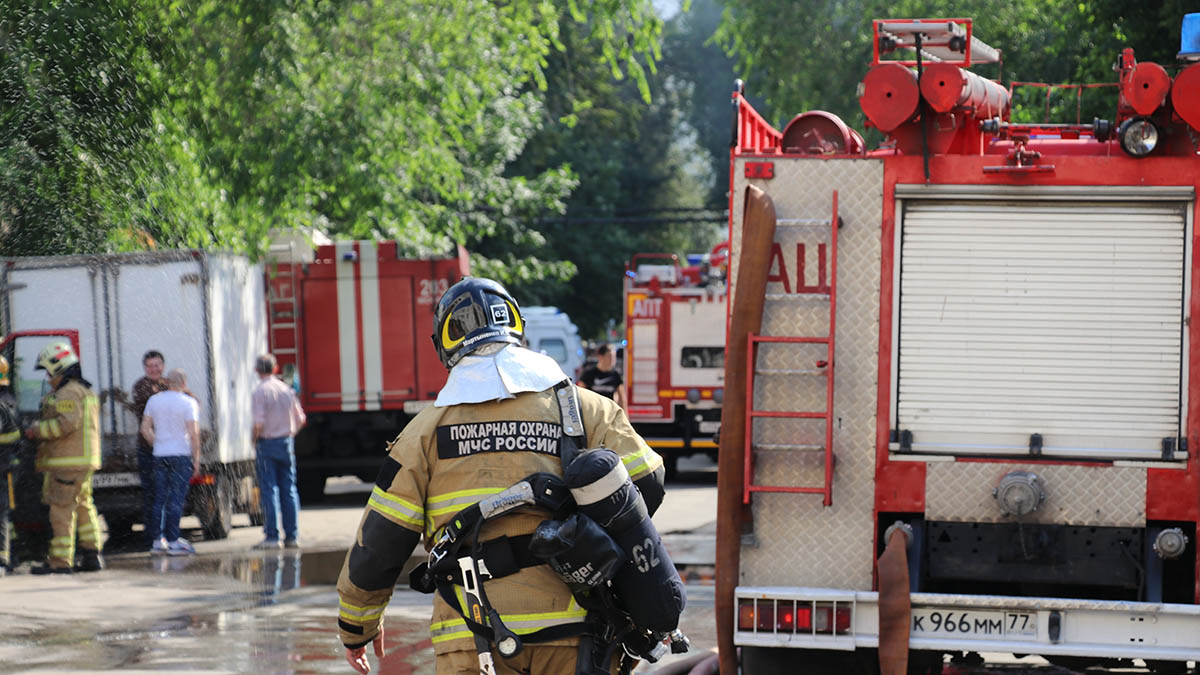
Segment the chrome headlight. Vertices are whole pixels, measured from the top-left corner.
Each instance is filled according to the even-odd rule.
[[[1122,123],[1118,131],[1118,136],[1121,147],[1129,155],[1136,158],[1144,157],[1151,153],[1156,147],[1160,137],[1160,132],[1152,120],[1144,117],[1133,117]]]

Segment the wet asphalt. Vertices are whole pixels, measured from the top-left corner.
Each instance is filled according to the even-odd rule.
[[[242,519],[228,541],[203,542],[199,530],[184,519],[184,537],[194,538],[198,555],[172,557],[147,554],[137,541],[117,541],[106,544],[107,569],[101,573],[38,577],[27,574],[28,564],[0,581],[0,673],[158,672],[172,670],[208,673],[351,673],[335,631],[337,595],[334,587],[365,496],[354,487],[339,493],[335,484],[323,505],[302,510],[302,550],[251,551],[261,532]],[[433,651],[428,632],[430,597],[405,588],[398,588],[386,612],[386,653],[381,665],[372,654],[373,673],[433,673]],[[714,647],[712,567],[692,566],[682,569],[688,585],[688,607],[681,624],[698,652]],[[681,476],[683,491],[715,485],[715,472]],[[680,666],[685,656],[668,657],[655,668],[646,663],[637,672],[651,672],[673,662]]]

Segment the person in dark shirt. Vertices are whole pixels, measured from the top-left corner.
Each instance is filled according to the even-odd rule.
[[[154,478],[155,474],[152,444],[143,437],[140,430],[144,417],[144,411],[149,399],[156,394],[168,390],[168,385],[164,375],[164,358],[161,352],[154,350],[148,350],[143,357],[144,376],[136,381],[132,388],[132,402],[119,390],[114,390],[114,396],[132,413],[137,417],[139,431],[136,440],[139,474],[143,491],[143,523],[148,536],[152,516],[155,491]],[[147,541],[148,546],[153,542]]]
[[[614,369],[615,363],[615,352],[609,344],[603,344],[596,350],[597,362],[595,366],[587,369],[581,374],[579,385],[614,400],[624,411],[627,407],[626,403],[625,388],[621,374]]]

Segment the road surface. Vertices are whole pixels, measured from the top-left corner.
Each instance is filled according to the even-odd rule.
[[[372,485],[352,479],[331,480],[324,504],[301,510],[301,551],[256,552],[249,549],[262,535],[241,515],[229,540],[204,542],[195,518],[184,518],[185,537],[193,537],[198,554],[193,557],[162,557],[116,544],[107,551],[109,570],[95,574],[32,576],[25,565],[0,583],[0,672],[147,672],[176,669],[213,673],[242,672],[350,672],[335,632],[337,597],[333,586]],[[669,488],[668,495],[655,520],[661,531],[682,542],[677,556],[688,580],[688,606],[682,625],[698,651],[716,646],[712,609],[711,539],[715,520],[715,466],[698,458]],[[386,651],[385,673],[433,673],[433,654],[428,633],[430,597],[402,588],[396,592],[386,614]],[[654,671],[648,664],[637,672]]]

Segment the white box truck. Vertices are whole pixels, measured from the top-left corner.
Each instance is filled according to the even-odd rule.
[[[551,356],[562,368],[565,374],[577,380],[584,364],[584,349],[576,326],[562,310],[556,307],[540,306],[529,306],[521,309],[525,319],[525,335],[529,349]]]
[[[238,255],[197,251],[163,251],[126,254],[5,258],[0,273],[0,347],[13,365],[13,388],[23,419],[33,418],[48,385],[42,372],[33,369],[39,349],[57,336],[77,340],[83,374],[102,398],[101,413],[103,467],[94,476],[95,504],[107,523],[110,536],[126,533],[142,518],[142,492],[137,463],[137,418],[111,394],[112,390],[130,391],[134,382],[143,376],[142,356],[150,348],[164,353],[167,368],[182,368],[201,409],[202,474],[192,479],[185,511],[199,517],[207,538],[219,539],[228,536],[234,512],[249,512],[253,522],[258,518],[252,437],[251,394],[257,382],[253,367],[255,357],[267,350],[262,268]]]

